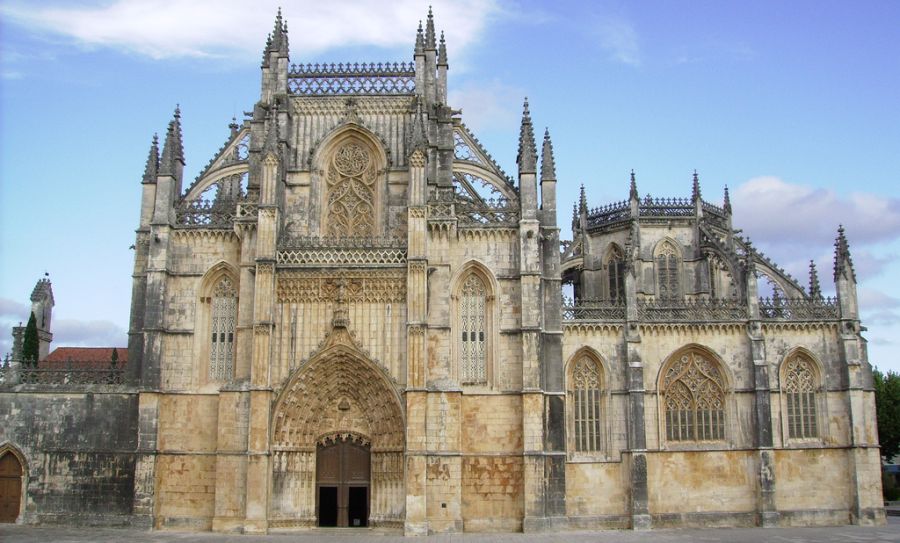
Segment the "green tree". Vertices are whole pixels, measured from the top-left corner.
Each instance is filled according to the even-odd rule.
[[[879,439],[881,447],[881,455],[888,460],[900,452],[900,375],[892,371],[883,374],[875,368],[873,374],[876,402],[876,411]]]
[[[29,318],[24,332],[23,343],[23,365],[36,368],[39,354],[39,341],[35,315],[32,311]]]

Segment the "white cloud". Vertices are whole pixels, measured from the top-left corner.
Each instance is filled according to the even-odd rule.
[[[639,39],[637,32],[630,22],[620,17],[607,16],[603,18],[597,26],[597,32],[600,42],[600,46],[608,53],[610,60],[633,66],[639,66],[641,62]]]
[[[732,193],[736,226],[745,229],[755,240],[777,245],[807,246],[811,243],[824,244],[833,241],[839,224],[843,224],[852,247],[856,245],[900,238],[900,199],[888,196],[857,192],[844,197],[831,190],[786,182],[778,177],[766,176],[751,179],[738,187]]]
[[[49,5],[20,2],[4,5],[0,11],[8,21],[36,30],[66,37],[83,46],[116,48],[157,59],[181,57],[238,57],[246,59],[260,59],[266,33],[271,31],[275,13],[282,0],[261,0],[251,3],[241,0],[115,0],[109,3],[74,6],[64,3]],[[411,55],[418,21],[426,16],[425,4],[412,0],[356,0],[336,2],[306,2],[286,5],[283,11],[288,24],[292,54],[297,58],[336,47],[362,45],[385,47],[409,46]],[[433,1],[437,31],[445,29],[451,57],[479,38],[489,17],[501,10],[497,0]]]

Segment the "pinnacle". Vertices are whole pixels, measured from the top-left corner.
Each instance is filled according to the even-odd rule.
[[[723,208],[726,213],[731,214],[732,212],[732,208],[730,199],[729,190],[727,185],[725,185],[724,192],[724,199]]]
[[[632,168],[630,176],[630,189],[629,198],[632,200],[639,200],[639,194],[637,189],[636,180],[636,176],[634,171]]]
[[[183,167],[184,163],[182,132],[180,122],[180,108],[177,104],[173,118],[169,123],[161,157],[159,170],[161,174],[171,175],[175,175],[178,170],[175,162],[179,162]]]
[[[517,158],[520,173],[534,173],[536,169],[537,153],[532,123],[530,115],[528,101],[526,96],[524,103],[522,120],[520,130],[518,155]]]
[[[585,189],[584,184],[581,184],[580,188],[579,207],[579,212],[583,213],[587,213],[588,208],[587,205],[587,201]]]
[[[425,39],[425,49],[430,50],[434,50],[436,46],[435,29],[432,8],[430,5],[429,9],[426,22]]]
[[[696,201],[701,199],[701,194],[700,187],[699,178],[696,168],[693,173],[692,192],[692,200]]]
[[[159,158],[158,135],[154,133],[143,176],[142,183],[155,183],[158,175],[160,156]]]
[[[541,160],[541,180],[556,180],[556,172],[554,155],[552,142],[550,136],[549,131],[546,127],[543,142]]]
[[[420,19],[416,35],[415,50],[415,54],[422,54],[424,51],[424,36],[422,22]]]
[[[441,31],[437,57],[437,65],[441,66],[446,66],[448,62],[447,61],[447,52],[445,39],[443,30]]]
[[[849,271],[849,277],[852,281],[856,282],[855,272],[849,248],[849,244],[845,235],[845,231],[843,226],[839,224],[838,232],[838,236],[835,241],[835,247],[834,278],[835,282],[845,271]]]
[[[809,293],[811,298],[817,299],[821,299],[822,297],[821,289],[817,271],[814,260],[810,260],[809,265]]]
[[[416,103],[416,110],[415,117],[413,121],[413,130],[410,139],[409,147],[411,152],[417,149],[422,149],[427,146],[427,137],[425,133],[424,120],[421,101],[417,98]]]

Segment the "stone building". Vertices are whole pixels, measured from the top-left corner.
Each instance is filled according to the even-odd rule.
[[[24,467],[24,521],[60,519],[250,533],[329,526],[391,526],[407,533],[707,526],[881,523],[884,518],[871,372],[859,321],[854,270],[843,229],[835,245],[836,300],[823,298],[814,267],[807,288],[786,274],[733,230],[727,191],[722,206],[703,200],[696,175],[691,198],[640,198],[633,176],[628,200],[590,209],[584,191],[573,212],[573,241],[560,241],[553,146],[546,131],[539,151],[526,101],[521,123],[515,179],[503,172],[447,102],[448,52],[430,13],[416,34],[412,63],[290,65],[287,27],[279,15],[263,53],[260,99],[243,123],[232,123],[226,142],[193,183],[185,187],[180,114],[177,108],[160,149],[154,138],[143,177],[125,384],[57,385],[66,398],[8,377],[0,390],[0,412],[16,422],[0,431],[0,440]],[[108,431],[44,440],[20,429],[32,423],[59,430],[54,404],[75,422]],[[108,505],[94,480],[121,484]],[[60,452],[69,451],[66,464],[47,460]],[[760,284],[772,293],[760,299]]]

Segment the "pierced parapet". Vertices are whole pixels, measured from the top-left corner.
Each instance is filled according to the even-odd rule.
[[[290,93],[296,95],[328,96],[339,95],[413,95],[415,91],[415,64],[402,62],[386,63],[353,63],[310,64],[291,64],[288,74],[288,88]]]

